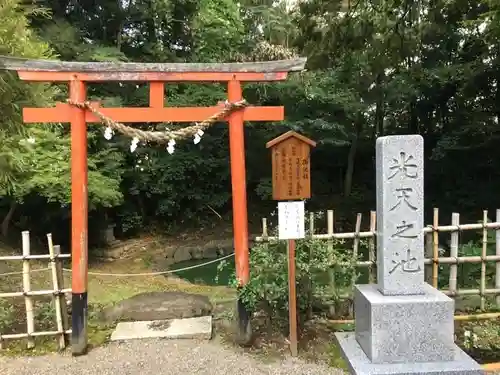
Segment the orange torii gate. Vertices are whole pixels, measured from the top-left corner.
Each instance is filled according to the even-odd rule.
[[[20,80],[36,82],[68,82],[70,103],[85,103],[87,83],[94,82],[127,81],[150,82],[149,108],[99,108],[97,103],[92,103],[92,108],[97,108],[101,114],[117,122],[141,123],[148,122],[200,122],[221,111],[225,106],[201,107],[164,107],[164,82],[227,82],[229,105],[243,101],[241,82],[258,82],[286,80],[288,72],[304,70],[306,58],[279,61],[261,62],[210,64],[186,63],[126,63],[104,62],[67,62],[52,60],[31,60],[0,56],[0,69],[17,71]],[[71,244],[72,264],[72,354],[79,355],[87,352],[87,295],[88,261],[87,232],[88,226],[87,165],[87,123],[102,121],[91,110],[65,103],[58,103],[54,108],[23,108],[23,119],[27,123],[71,122],[71,194],[72,240]],[[234,239],[236,272],[240,285],[246,284],[249,279],[248,232],[244,132],[244,121],[279,121],[285,119],[283,106],[271,107],[246,106],[245,108],[238,107],[228,115]],[[249,327],[249,313],[238,299],[239,333],[245,337]]]

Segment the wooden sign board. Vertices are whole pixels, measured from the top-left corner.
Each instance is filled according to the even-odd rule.
[[[315,142],[293,131],[289,131],[274,139],[267,143],[266,147],[271,149],[272,157],[272,187],[274,200],[301,200],[310,198],[311,194],[310,173],[310,148],[316,146]]]

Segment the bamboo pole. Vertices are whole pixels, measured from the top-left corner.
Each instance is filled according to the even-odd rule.
[[[50,256],[51,255],[48,254],[44,255],[30,255],[26,256],[22,255],[21,256],[17,255],[5,256],[0,256],[0,261],[14,261],[35,260],[50,260]],[[69,258],[72,256],[69,254],[62,254],[58,257],[61,258]]]
[[[480,291],[480,309],[483,310],[485,309],[485,300],[486,278],[486,262],[487,250],[488,240],[487,235],[488,237],[488,231],[485,225],[487,224],[488,220],[488,211],[484,209],[483,214],[483,236],[482,241],[481,264],[481,268]]]
[[[64,278],[62,260],[57,256],[61,254],[60,246],[55,244],[54,249],[55,261],[57,274],[58,286],[60,289],[64,289]],[[69,317],[67,307],[66,299],[64,293],[60,293],[58,297],[61,302],[61,310],[63,325],[63,332],[66,332],[69,328]],[[65,341],[65,347],[69,343],[69,339],[68,335],[64,334],[63,333],[63,337]]]
[[[495,319],[500,318],[500,312],[496,312],[498,313],[487,313],[467,315],[454,315],[454,320],[457,321],[471,321],[482,320]],[[351,324],[355,323],[355,319],[328,319],[327,322],[331,324]]]
[[[311,275],[308,279],[308,304],[307,319],[311,319],[313,315],[313,289],[312,272]],[[312,239],[314,235],[315,227],[315,216],[314,212],[309,212],[309,237]],[[313,248],[311,245],[309,248],[309,270],[313,266],[311,265],[313,257]]]
[[[333,294],[336,288],[335,275],[336,266],[333,263],[333,242],[332,242],[334,231],[334,210],[327,210],[327,235],[330,236],[328,242],[328,250],[329,262],[332,266],[330,268],[328,272],[329,280],[329,286]],[[332,304],[329,309],[330,316],[333,316],[335,313],[335,306],[336,305]]]
[[[457,293],[457,279],[458,265],[459,264],[455,263],[450,265],[449,287],[450,293]],[[459,234],[457,231],[451,233],[450,252],[450,258],[458,258]],[[452,225],[459,225],[460,217],[459,213],[452,213]]]
[[[448,232],[472,230],[480,230],[484,228],[482,222],[477,224],[466,224],[454,226],[453,225],[445,226],[437,226],[437,232]],[[321,239],[325,240],[332,239],[354,239],[357,233],[351,232],[346,233],[318,234],[314,235],[314,239]],[[261,235],[255,238],[256,242],[271,241],[278,241],[277,236],[270,236],[264,240]],[[359,238],[367,238],[374,237],[376,233],[369,231],[364,232],[359,232]],[[489,229],[500,229],[500,222],[493,223],[488,223],[484,226]],[[21,260],[24,258],[17,256],[12,257],[0,257],[0,260]],[[423,233],[433,233],[433,226],[423,228]],[[61,257],[65,258],[70,257],[63,254]],[[42,255],[32,259],[41,259]],[[44,255],[44,259],[48,259],[48,257]]]
[[[466,296],[479,295],[480,291],[479,287],[476,289],[461,289],[457,290],[457,292],[453,294],[448,290],[440,290],[442,293],[446,295],[451,297],[462,296]],[[492,288],[490,289],[485,289],[484,295],[488,295],[494,295],[492,296],[500,295],[500,289]],[[338,297],[341,299],[347,299],[352,297],[351,295],[347,294],[343,294]]]
[[[500,262],[498,261],[496,262],[495,283],[495,288],[499,288],[500,290]],[[500,256],[500,230],[498,229],[497,229],[495,235],[496,233],[496,250],[495,252],[497,256]],[[500,209],[496,209],[496,222],[500,222]],[[497,307],[500,307],[500,296],[496,296],[496,301]]]
[[[439,209],[434,207],[433,216],[433,228],[432,226],[433,232],[433,256],[432,279],[432,284],[434,288],[438,288],[438,269],[439,247],[439,239],[438,235],[439,221]]]
[[[54,290],[39,290],[41,291],[20,292],[12,292],[0,293],[0,298],[18,297],[29,296],[27,297],[41,296],[54,295]],[[68,293],[72,292],[72,289],[66,289],[68,288],[60,290],[63,293]]]
[[[315,228],[315,216],[314,212],[309,212],[309,236],[312,238],[314,234]]]
[[[354,259],[358,260],[359,245],[360,241],[359,235],[361,228],[362,213],[358,213],[356,218],[355,231],[356,237],[355,235],[353,246],[353,255]],[[355,273],[352,278],[351,283],[353,286],[356,282],[357,278],[356,273]]]
[[[375,273],[376,275],[375,263],[376,265],[375,250],[375,240],[376,236],[371,236],[368,241],[368,247],[369,253],[368,253],[370,265],[369,266],[369,284],[375,283],[376,278]],[[376,232],[376,212],[371,210],[370,215],[370,232]]]
[[[427,232],[429,233],[425,233],[425,256],[424,263],[425,265],[424,270],[424,274],[425,280],[427,283],[432,285],[432,263],[426,263],[425,261],[432,258],[433,249],[432,242],[433,244],[432,232]]]
[[[32,336],[35,330],[34,323],[34,308],[33,301],[30,294],[31,293],[30,268],[30,264],[28,259],[26,259],[30,254],[30,240],[29,231],[22,231],[22,248],[24,260],[23,261],[23,291],[22,295],[24,295],[26,314],[27,336],[27,348],[30,349],[34,348],[35,344],[34,340]]]
[[[61,295],[58,281],[55,253],[53,242],[51,234],[47,234],[47,238],[49,250],[49,254],[51,255],[51,266],[52,280],[54,292],[53,298],[55,306],[56,314],[56,324],[58,332],[60,332],[59,339],[59,347],[61,350],[65,348],[65,343],[64,330],[62,316],[62,308],[60,296]]]
[[[2,335],[2,339],[6,340],[11,339],[22,339],[32,337],[53,336],[59,335],[61,333],[57,331],[36,331],[38,332],[34,332],[30,335],[27,334],[29,333],[24,333],[12,334]],[[71,334],[72,330],[69,330],[64,333],[66,334]]]
[[[267,239],[268,237],[268,233],[267,218],[262,218],[262,237],[263,239]]]

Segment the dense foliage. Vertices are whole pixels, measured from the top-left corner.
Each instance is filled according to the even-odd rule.
[[[296,269],[296,285],[297,303],[299,323],[303,323],[312,317],[314,313],[322,314],[327,313],[339,314],[338,307],[342,298],[351,293],[354,282],[359,277],[356,265],[358,259],[351,254],[352,242],[337,240],[328,241],[309,238],[309,231],[306,239],[296,241],[295,261]],[[282,323],[288,319],[289,305],[289,280],[288,276],[289,256],[286,241],[260,242],[255,245],[250,253],[251,279],[240,290],[241,299],[250,311],[264,311],[272,323]],[[227,261],[222,261],[218,266],[219,273],[230,265]],[[229,283],[236,288],[238,284],[234,271]],[[277,237],[277,232],[272,234]]]
[[[285,83],[245,85],[244,98],[258,105],[283,104],[286,109],[286,120],[280,124],[247,124],[247,174],[251,214],[274,205],[269,196],[270,162],[264,143],[286,129],[296,129],[320,142],[313,154],[313,199],[308,203],[311,209],[335,208],[340,215],[352,218],[354,211],[374,209],[374,139],[381,135],[419,133],[426,139],[426,204],[439,206],[447,216],[452,210],[462,212],[462,221],[476,220],[480,210],[500,208],[500,199],[494,187],[500,180],[500,173],[494,162],[500,155],[498,121],[500,114],[500,89],[498,85],[500,61],[500,0],[343,1],[307,0],[292,2],[269,0],[195,0],[93,1],[46,0],[31,6],[20,0],[3,0],[0,5],[0,53],[28,57],[56,57],[66,60],[92,61],[213,62],[277,59],[297,55],[308,56],[307,72],[292,75]],[[218,220],[213,211],[230,214],[230,186],[227,124],[218,124],[208,131],[199,145],[187,141],[178,145],[173,156],[156,146],[140,147],[130,154],[129,140],[118,136],[106,142],[101,126],[89,127],[89,178],[91,235],[108,223],[116,223],[123,232],[134,233],[152,226],[186,225],[193,222]],[[67,87],[19,83],[14,75],[3,73],[0,77],[0,106],[2,115],[0,165],[0,186],[3,235],[9,234],[9,225],[42,233],[53,232],[61,244],[68,236],[69,197],[68,130],[66,124],[22,126],[20,108],[26,105],[48,105],[67,96]],[[168,105],[212,105],[225,98],[225,87],[215,84],[171,84],[166,89]],[[149,102],[146,85],[102,84],[90,86],[89,96],[111,106],[140,106]],[[181,126],[176,124],[158,124],[159,128]]]

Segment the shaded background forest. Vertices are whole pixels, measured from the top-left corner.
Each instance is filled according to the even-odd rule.
[[[270,196],[271,159],[264,143],[286,130],[293,129],[319,142],[312,154],[313,197],[308,203],[309,210],[337,209],[336,217],[347,230],[355,212],[375,209],[375,174],[374,153],[376,136],[420,133],[426,141],[426,214],[436,205],[447,218],[452,211],[461,212],[463,223],[480,219],[482,210],[500,208],[500,172],[495,163],[500,155],[500,87],[500,0],[421,0],[353,1],[315,0],[291,2],[267,0],[1,0],[0,5],[0,55],[84,61],[209,62],[276,60],[299,56],[308,57],[307,70],[278,84],[246,84],[243,96],[254,105],[285,105],[286,119],[280,123],[246,124],[247,179],[251,221],[255,225],[276,206]],[[231,212],[227,124],[218,124],[209,130],[198,145],[189,140],[179,142],[172,156],[161,146],[141,146],[131,154],[129,139],[115,135],[111,141],[104,140],[102,125],[89,125],[89,226],[91,243],[96,241],[98,230],[115,223],[117,235],[132,236],[154,229],[165,232],[181,228],[209,226],[220,220],[214,211],[229,221]],[[23,106],[48,106],[67,97],[67,87],[20,83],[14,74],[0,74],[1,149],[0,154],[0,196],[3,236],[16,238],[25,229],[41,236],[51,231],[59,244],[69,243],[70,202],[69,131],[67,124],[23,126],[20,111]],[[145,84],[92,84],[87,95],[93,100],[101,100],[104,106],[147,106],[149,89]],[[166,89],[167,106],[212,105],[225,98],[226,87],[216,84],[167,84]],[[156,124],[155,129],[185,127],[181,124]],[[145,129],[153,129],[152,124],[138,124]]]

